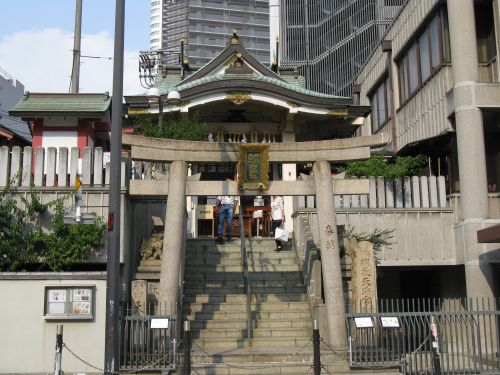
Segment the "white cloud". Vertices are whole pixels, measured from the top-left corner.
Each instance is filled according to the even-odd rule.
[[[72,63],[73,34],[57,28],[48,28],[39,30],[27,30],[4,37],[0,42],[0,66],[25,86],[25,90],[35,92],[69,92],[69,87]],[[80,72],[80,92],[112,92],[113,59],[104,59],[82,58]],[[83,35],[81,45],[82,55],[89,56],[112,57],[114,52],[113,39],[106,31],[90,35]],[[124,94],[137,94],[145,91],[139,84],[138,74],[138,51],[124,51]]]

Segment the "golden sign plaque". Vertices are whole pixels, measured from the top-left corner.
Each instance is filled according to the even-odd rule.
[[[268,176],[269,170],[269,144],[244,144],[242,145],[238,145],[239,151],[238,176],[238,188],[241,190],[269,190],[269,180]]]

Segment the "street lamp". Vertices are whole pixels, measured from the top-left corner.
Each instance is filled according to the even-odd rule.
[[[162,95],[160,91],[157,87],[153,86],[153,87],[149,88],[145,96],[148,98],[149,103],[158,103],[159,112],[158,119],[158,125],[161,133],[163,121],[163,100]],[[167,93],[166,103],[172,105],[178,105],[181,99],[179,91],[172,90]]]
[[[160,130],[160,134],[162,132],[163,116],[163,108],[162,97],[159,89],[158,88],[153,86],[149,89],[148,90],[146,95],[148,99],[149,103],[158,103],[159,112],[158,117],[158,126]]]

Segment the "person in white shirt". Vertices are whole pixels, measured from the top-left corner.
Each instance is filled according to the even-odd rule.
[[[271,196],[271,207],[272,227],[272,231],[274,235],[276,228],[279,228],[285,221],[284,207],[283,200],[281,196]],[[280,251],[282,248],[282,244],[280,240],[275,240],[276,244],[276,247],[275,251]]]
[[[219,241],[223,241],[224,227],[224,221],[226,221],[227,240],[231,240],[232,234],[232,222],[234,214],[238,201],[238,196],[217,196],[217,206],[220,206],[220,210],[218,230],[218,235],[217,237]]]

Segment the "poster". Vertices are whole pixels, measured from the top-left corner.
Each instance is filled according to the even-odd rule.
[[[58,302],[66,302],[66,299],[67,291],[63,289],[52,289],[47,292],[49,293],[48,300],[49,303]]]
[[[89,315],[91,310],[90,309],[90,302],[73,302],[72,309],[72,314],[83,315]]]
[[[74,302],[81,301],[90,301],[91,291],[91,289],[74,289],[73,292],[73,300]]]

